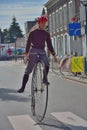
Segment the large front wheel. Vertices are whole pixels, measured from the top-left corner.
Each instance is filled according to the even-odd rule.
[[[32,109],[33,114],[35,117],[39,122],[42,121],[45,116],[47,108],[48,100],[48,84],[43,83],[43,77],[46,76],[46,73],[44,69],[45,69],[44,64],[43,64],[39,62],[39,63],[36,64],[33,71],[32,77],[31,92],[32,96],[31,101],[31,111]]]

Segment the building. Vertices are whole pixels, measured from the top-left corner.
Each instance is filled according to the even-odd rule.
[[[6,56],[7,54],[7,50],[12,47],[14,43],[0,43],[0,59],[2,56]]]
[[[29,32],[34,25],[36,24],[36,21],[28,21],[24,23],[25,29],[25,40],[27,40]]]
[[[48,29],[50,33],[52,41],[52,43],[56,52],[57,55],[60,56],[64,56],[66,54],[70,54],[76,52],[79,54],[77,55],[84,55],[84,56],[86,55],[86,51],[85,47],[86,42],[84,40],[85,39],[84,34],[79,36],[69,36],[68,29],[68,24],[71,23],[75,22],[77,23],[81,23],[82,26],[83,21],[81,21],[80,16],[80,15],[82,11],[80,11],[80,4],[81,6],[80,0],[50,0],[46,3],[45,4],[46,9],[47,7],[48,18],[49,22],[48,20],[49,25],[48,23]],[[73,21],[73,18],[76,18],[76,21]],[[82,41],[83,38],[83,42]],[[84,17],[84,14],[83,15]],[[81,29],[82,31],[82,28]]]
[[[26,44],[25,37],[21,37],[23,38],[17,38],[16,42],[15,41],[14,48],[16,43],[16,49],[17,48],[25,48],[26,46]]]

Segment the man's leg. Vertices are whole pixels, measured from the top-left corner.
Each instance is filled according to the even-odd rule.
[[[48,79],[49,66],[46,66],[45,64],[45,69],[43,71],[43,83],[45,83],[49,84]]]
[[[29,74],[31,73],[36,60],[36,55],[32,55],[32,53],[29,58],[29,61],[27,67],[26,66],[24,77],[23,75],[22,86],[21,87],[17,92],[21,93],[24,92],[25,88],[29,78]]]
[[[43,63],[44,61],[45,67],[45,69],[43,71],[43,83],[45,83],[49,84],[48,79],[49,66],[49,61],[47,55],[46,57],[46,53],[45,55],[42,55],[41,59]]]
[[[22,82],[22,86],[17,92],[21,93],[24,92],[25,87],[27,82],[29,78],[29,75],[25,74],[24,74]]]

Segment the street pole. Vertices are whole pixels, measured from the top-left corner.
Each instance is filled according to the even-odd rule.
[[[86,24],[85,29],[86,27],[85,31],[86,30],[85,34],[86,32],[86,57],[87,55],[87,3],[85,6],[86,18]]]
[[[15,43],[15,61],[17,61],[16,52],[16,40]]]
[[[1,43],[1,27],[0,29],[0,45]],[[0,46],[0,57],[1,55],[1,44]]]
[[[16,43],[17,37],[15,35],[14,39],[15,49],[15,58],[14,56],[15,60],[16,61],[17,61],[16,52]]]
[[[85,11],[86,17],[85,15],[86,21],[85,29],[86,41],[86,57],[87,55],[87,0],[80,0],[81,4],[85,7]]]

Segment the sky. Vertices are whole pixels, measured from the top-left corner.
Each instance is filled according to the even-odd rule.
[[[1,30],[5,29],[6,28],[8,29],[10,26],[12,22],[12,18],[15,16],[17,21],[15,22],[19,23],[19,25],[21,29],[23,32],[24,33],[25,33],[24,28],[24,23],[27,21],[31,21],[35,20],[35,18],[39,17],[41,14],[45,3],[49,1],[47,0],[0,0],[0,26]]]

